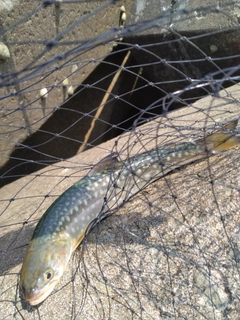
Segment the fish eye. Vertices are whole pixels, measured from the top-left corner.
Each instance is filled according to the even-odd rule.
[[[49,269],[45,270],[44,275],[44,280],[46,281],[50,281],[53,277],[54,276],[54,272],[50,267]]]

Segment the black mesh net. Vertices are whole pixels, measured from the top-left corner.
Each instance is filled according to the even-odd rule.
[[[222,319],[239,319],[240,250],[239,245],[239,146],[218,151],[194,162],[181,163],[161,178],[138,188],[141,173],[128,170],[128,181],[137,187],[128,201],[108,201],[108,195],[116,186],[110,183],[106,190],[98,180],[97,191],[102,190],[107,213],[98,212],[97,222],[74,252],[59,282],[49,297],[37,306],[31,306],[24,299],[19,284],[19,275],[26,250],[37,222],[51,204],[66,190],[92,170],[97,172],[104,169],[104,163],[96,164],[110,154],[117,155],[117,160],[127,166],[142,153],[147,152],[151,158],[152,151],[176,147],[183,142],[194,145],[209,134],[222,129],[224,124],[239,117],[240,9],[238,1],[164,1],[160,0],[88,1],[51,1],[1,0],[0,5],[0,141],[0,319]],[[230,132],[234,138],[239,132],[237,127]],[[114,175],[114,164],[108,170]],[[128,192],[126,184],[121,192]]]

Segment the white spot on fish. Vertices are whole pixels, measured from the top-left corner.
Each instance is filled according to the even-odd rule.
[[[96,188],[100,186],[99,185],[96,181],[94,184],[94,185]]]
[[[85,198],[83,201],[85,206],[89,205],[88,204],[88,202]]]
[[[182,153],[178,153],[178,158],[181,158],[182,157]]]
[[[68,216],[66,216],[66,220],[69,222],[70,221],[70,217]]]
[[[74,207],[75,211],[78,211],[79,207],[78,209],[78,206],[76,206]]]
[[[149,178],[150,180],[151,174],[150,173],[146,173],[145,175],[144,173],[144,178],[148,180]]]
[[[98,192],[95,192],[94,195],[95,198],[98,198],[99,195]]]
[[[171,161],[171,157],[169,156],[165,159],[167,159],[167,161]]]
[[[172,156],[173,157],[177,156],[176,155],[173,151]]]
[[[136,172],[137,175],[141,175],[142,171],[141,169],[138,169]]]

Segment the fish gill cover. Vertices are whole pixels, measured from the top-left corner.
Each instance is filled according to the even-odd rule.
[[[90,176],[109,168],[114,175],[114,164],[116,160],[130,166],[135,156],[153,149],[167,149],[176,145],[176,159],[179,142],[193,144],[218,130],[223,130],[226,123],[239,118],[240,112],[239,96],[240,56],[239,50],[240,28],[240,8],[237,1],[165,1],[160,0],[86,1],[27,1],[9,0],[0,2],[0,242],[0,319],[235,319],[239,319],[240,301],[240,250],[239,246],[240,226],[239,206],[240,198],[239,147],[217,151],[200,160],[179,167],[138,192],[124,204],[108,202],[108,194],[118,187],[110,182],[103,200],[108,217],[95,225],[72,255],[60,281],[46,300],[35,307],[26,302],[19,284],[19,276],[26,250],[38,221],[53,202],[70,187],[90,172]],[[128,178],[134,185],[141,173],[129,170]],[[234,136],[239,133],[239,126],[232,130],[224,130]],[[97,182],[96,190],[101,190],[102,184]],[[127,193],[127,184],[121,191]],[[101,209],[97,221],[103,216]],[[40,264],[40,258],[35,261],[36,266]]]

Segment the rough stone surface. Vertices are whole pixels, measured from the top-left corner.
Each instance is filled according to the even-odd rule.
[[[202,129],[208,127],[213,128],[218,122],[227,121],[239,116],[239,86],[236,85],[220,93],[220,97],[207,97],[188,107],[171,113],[165,118],[159,118],[119,137],[80,154],[66,162],[41,170],[36,174],[27,176],[1,189],[0,216],[1,235],[0,244],[0,271],[1,275],[0,300],[0,314],[5,319],[125,319],[238,319],[239,315],[239,233],[239,147],[183,168],[150,185],[94,229],[80,249],[76,251],[61,281],[52,295],[37,308],[31,308],[22,300],[17,284],[18,276],[26,247],[37,221],[56,197],[88,172],[92,164],[97,162],[112,151],[119,151],[121,159],[163,143],[189,139],[195,139],[204,134]]]

